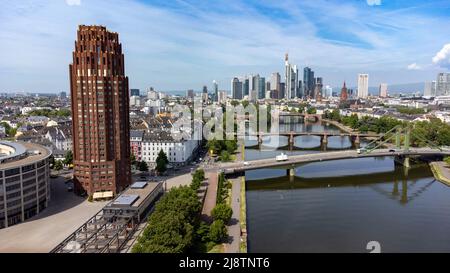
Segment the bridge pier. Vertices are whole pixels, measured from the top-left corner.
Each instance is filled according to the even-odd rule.
[[[291,151],[293,150],[294,142],[294,137],[292,133],[288,135],[290,136],[289,137],[288,141],[289,145],[289,150]]]
[[[261,149],[262,147],[263,140],[262,137],[261,133],[258,133],[258,148]]]
[[[360,138],[358,133],[354,139],[354,141],[355,145],[359,145],[360,143]]]
[[[295,168],[291,167],[291,168],[286,169],[286,175],[292,177],[296,176],[295,175]]]

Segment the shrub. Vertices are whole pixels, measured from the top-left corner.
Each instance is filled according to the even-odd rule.
[[[227,231],[224,222],[221,220],[216,220],[211,224],[209,232],[209,239],[214,242],[217,243],[219,243],[225,239],[227,235]]]
[[[232,216],[232,212],[233,212],[231,207],[225,204],[221,203],[219,204],[217,204],[212,211],[212,215],[214,220],[221,220],[225,223],[228,223]]]

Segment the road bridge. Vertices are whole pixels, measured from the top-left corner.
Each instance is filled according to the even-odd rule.
[[[346,159],[351,159],[371,157],[381,157],[392,156],[396,157],[397,161],[401,161],[404,160],[404,164],[409,166],[409,156],[450,156],[450,150],[435,149],[427,148],[417,148],[415,149],[403,150],[381,149],[374,150],[369,153],[367,152],[358,153],[357,150],[351,150],[328,152],[290,156],[287,161],[278,161],[274,158],[254,160],[245,162],[231,163],[222,164],[222,171],[226,174],[242,173],[246,171],[276,167],[284,167],[288,166],[292,167],[288,169],[289,175],[294,175],[293,171],[295,166],[299,164],[317,162]]]

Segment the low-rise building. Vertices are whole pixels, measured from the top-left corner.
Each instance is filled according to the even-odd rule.
[[[50,199],[50,183],[49,178],[50,174],[49,165],[49,158],[52,152],[42,146],[29,143],[2,141],[0,144],[0,228],[11,226],[24,221],[39,213],[48,206],[48,202]]]
[[[160,151],[163,150],[172,166],[182,166],[187,164],[191,160],[194,153],[199,146],[199,141],[191,139],[177,139],[173,138],[170,132],[159,130],[152,130],[145,134],[143,138],[142,145],[142,160],[152,167],[156,166],[156,160]]]

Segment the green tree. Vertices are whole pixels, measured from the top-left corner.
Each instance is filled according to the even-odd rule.
[[[163,173],[165,172],[167,168],[167,163],[168,165],[169,161],[166,155],[162,149],[161,149],[157,157],[156,162],[156,169],[158,173]]]
[[[239,101],[235,100],[233,100],[229,103],[234,107],[235,107],[239,105],[240,104]]]
[[[63,169],[63,164],[61,160],[57,160],[55,163],[54,168],[55,170],[59,171]]]
[[[192,181],[190,186],[193,190],[197,190],[200,188],[202,181],[203,183],[204,177],[204,171],[203,169],[200,169],[196,170],[192,176],[193,176]]]
[[[134,154],[132,152],[130,156],[130,161],[131,165],[136,165],[136,158]]]
[[[449,166],[450,166],[450,156],[444,158],[444,162]]]
[[[205,178],[205,173],[203,169],[198,169],[194,172],[193,176],[194,180],[196,177],[198,180],[202,180],[202,182]]]
[[[52,169],[54,168],[55,163],[55,159],[53,155],[53,153],[49,158],[49,164]]]
[[[144,172],[148,171],[148,166],[146,162],[144,161],[140,161],[139,164],[139,171]]]
[[[223,162],[227,162],[231,160],[231,156],[229,152],[225,150],[223,150],[220,155],[220,160]]]
[[[73,163],[73,154],[71,150],[68,150],[65,155],[64,164],[69,165]]]
[[[317,112],[316,108],[312,107],[310,107],[309,109],[308,107],[307,113],[310,114],[316,114]]]
[[[215,206],[211,213],[214,220],[221,220],[225,223],[228,223],[230,220],[232,216],[233,211],[232,211],[231,207],[226,204],[222,203],[220,203]]]
[[[188,187],[182,186],[183,187],[173,188],[158,201],[153,212],[149,218],[147,226],[135,245],[132,251],[136,253],[186,253],[192,247],[196,233],[195,228],[199,213],[201,209],[201,204],[195,191]]]
[[[237,141],[235,140],[225,140],[225,145],[227,152],[231,154],[231,153],[235,153],[233,152],[238,148]]]
[[[331,113],[331,119],[335,121],[338,121],[338,123],[341,119],[341,117],[339,109],[334,109]]]
[[[224,222],[221,220],[216,220],[210,225],[209,238],[210,240],[216,243],[219,243],[225,239],[227,235],[227,231]]]

